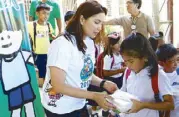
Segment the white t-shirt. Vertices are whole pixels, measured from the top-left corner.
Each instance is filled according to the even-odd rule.
[[[106,55],[104,58],[104,62],[103,69],[106,70],[115,70],[123,68],[122,67],[122,63],[125,61],[121,58],[123,57],[119,54],[120,55],[113,54],[114,58],[109,55]],[[119,78],[122,74],[123,73],[121,73],[117,74],[110,77],[116,78]],[[112,61],[114,60],[114,64],[112,65]],[[111,69],[111,64],[112,66],[112,67]]]
[[[63,70],[66,72],[66,76],[65,83],[73,87],[74,87],[86,90],[91,82],[93,72],[94,68],[94,45],[93,40],[89,39],[91,38],[86,38],[84,41],[87,47],[86,53],[85,55],[81,52],[78,49],[76,45],[75,39],[76,38],[72,37],[74,43],[73,43],[62,36],[59,37],[59,38],[53,41],[51,45],[48,53],[47,68],[47,73],[44,85],[43,86],[43,90],[42,103],[45,108],[50,111],[54,113],[61,114],[69,113],[80,109],[84,107],[85,103],[85,99],[76,98],[61,94],[57,94],[55,95],[51,92],[48,90],[52,87],[50,83],[50,75],[49,66],[54,66]]]
[[[149,75],[148,76],[149,72],[148,67],[136,74],[135,72],[131,71],[130,76],[129,74],[127,81],[126,78],[126,72],[125,72],[123,80],[123,85],[121,89],[123,91],[125,91],[139,98],[141,102],[155,102],[153,89],[152,88],[151,79]],[[158,80],[158,86],[161,97],[162,96],[169,94],[169,95],[173,95],[172,92],[171,85],[170,87],[170,82],[168,78],[162,69],[159,69]],[[121,117],[159,117],[159,114],[157,110],[147,109],[143,109],[136,113],[129,114],[125,114]]]
[[[178,96],[179,92],[179,76],[175,70],[174,72],[170,73],[166,73],[166,74],[170,80],[170,85],[171,83],[172,89],[175,91],[173,92],[178,91],[177,95],[174,94],[176,93],[173,94],[174,96],[173,95],[174,99],[175,109],[170,112],[170,117],[179,117],[179,94]]]

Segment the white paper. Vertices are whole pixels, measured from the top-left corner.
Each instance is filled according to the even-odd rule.
[[[114,92],[111,96],[113,99],[114,100],[108,99],[106,100],[108,101],[114,105],[115,105],[118,111],[123,113],[128,111],[132,108],[133,102],[132,103],[131,99],[140,100],[138,98],[126,92],[120,91],[122,90],[118,90]]]

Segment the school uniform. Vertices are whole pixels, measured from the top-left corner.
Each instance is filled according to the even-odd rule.
[[[117,70],[122,68],[122,65],[124,61],[122,58],[123,57],[119,54],[120,55],[113,54],[113,57],[109,56],[111,55],[107,55],[104,57],[104,61],[103,70],[112,70],[110,71],[114,70]],[[123,73],[118,73],[118,74],[108,77],[104,77],[104,78],[113,82],[117,84],[118,88],[121,88],[122,84],[122,77]]]
[[[170,84],[173,90],[178,91],[178,92],[176,95],[175,93],[173,94],[174,100],[175,109],[170,112],[170,117],[179,117],[179,76],[175,70],[174,72],[170,73],[166,73],[166,74],[168,77],[170,81]]]
[[[154,93],[153,89],[152,88],[152,83],[151,78],[149,75],[149,67],[147,67],[143,69],[138,73],[133,72],[135,71],[131,71],[130,75],[129,75],[127,80],[126,78],[126,72],[125,72],[123,80],[123,85],[121,89],[121,90],[129,93],[135,96],[140,99],[141,102],[155,102]],[[164,71],[161,69],[159,69],[158,76],[158,86],[159,92],[161,96],[168,95],[173,95],[172,93],[172,89],[170,85],[170,82]],[[136,113],[126,114],[125,114],[121,117],[159,117],[159,112],[156,110],[149,109],[145,108]]]

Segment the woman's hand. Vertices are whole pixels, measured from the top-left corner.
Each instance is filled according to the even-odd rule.
[[[103,88],[107,90],[108,92],[113,93],[118,89],[117,85],[114,83],[110,81],[106,81],[104,84]]]
[[[110,98],[108,99],[112,98],[106,94],[102,93],[96,93],[95,91],[94,95],[93,100],[97,102],[99,106],[103,108],[104,110],[115,109],[116,107],[112,104],[107,101],[106,98]]]
[[[126,113],[136,113],[141,110],[144,109],[144,106],[142,102],[132,99],[133,104],[131,110],[130,110]]]

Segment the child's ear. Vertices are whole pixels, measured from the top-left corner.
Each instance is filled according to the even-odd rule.
[[[36,12],[36,15],[39,16],[39,12]]]
[[[164,66],[164,62],[160,61],[158,61],[158,64],[162,66]]]

